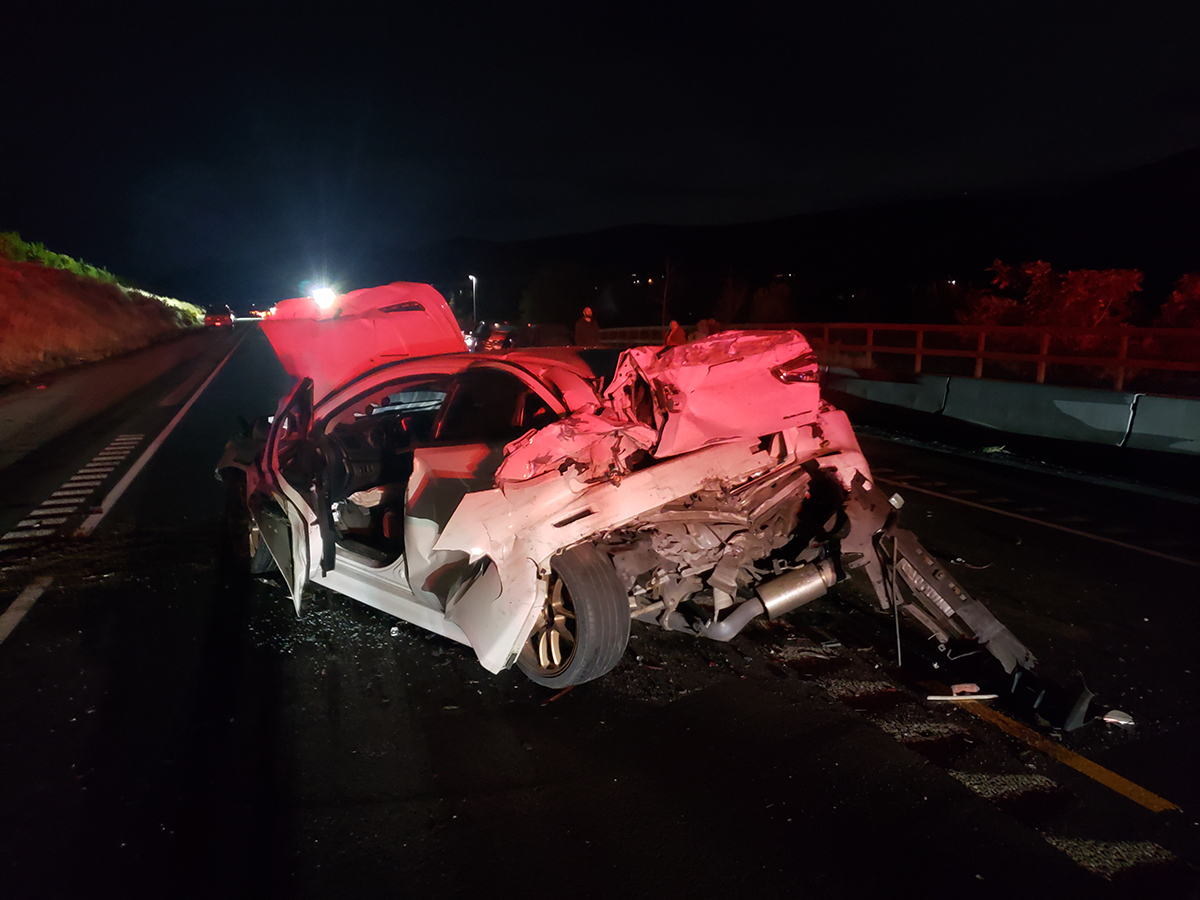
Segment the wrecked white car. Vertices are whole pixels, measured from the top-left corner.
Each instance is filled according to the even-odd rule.
[[[852,569],[863,568],[882,608],[901,613],[944,645],[955,639],[983,644],[1008,672],[1033,666],[1033,655],[980,603],[969,596],[896,520],[897,512],[875,484],[845,415],[820,399],[815,355],[796,331],[733,331],[677,347],[639,347],[622,352],[606,384],[572,350],[543,349],[484,355],[469,353],[445,301],[430,286],[400,283],[344,295],[327,311],[294,301],[262,326],[296,384],[272,417],[229,445],[219,469],[234,476],[249,514],[242,542],[255,570],[279,567],[299,613],[309,584],[318,585],[470,646],[490,673],[515,664],[534,681],[556,688],[595,679],[616,665],[626,648],[632,619],[728,641],[756,616],[779,617],[823,595]]]

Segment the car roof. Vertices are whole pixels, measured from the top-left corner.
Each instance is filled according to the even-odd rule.
[[[369,391],[394,378],[418,377],[422,375],[452,375],[474,368],[503,368],[520,371],[535,382],[539,382],[570,409],[596,403],[598,383],[592,371],[580,357],[568,348],[552,348],[550,353],[521,350],[502,353],[489,353],[485,355],[474,353],[437,354],[423,357],[387,360],[372,368],[359,372],[326,392],[318,392],[316,405],[319,409],[331,402],[341,403],[341,395],[349,392]]]

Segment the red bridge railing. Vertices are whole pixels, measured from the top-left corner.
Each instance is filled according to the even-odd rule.
[[[1195,396],[1200,396],[1200,329],[1112,327],[1105,328],[939,325],[871,323],[788,323],[767,325],[737,325],[733,328],[768,329],[793,328],[806,336],[823,365],[885,370],[889,372],[985,378]],[[665,329],[658,327],[603,329],[602,336],[607,346],[662,343]]]

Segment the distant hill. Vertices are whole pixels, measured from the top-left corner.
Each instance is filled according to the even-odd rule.
[[[660,274],[669,259],[678,288],[670,312],[688,321],[708,315],[727,275],[745,283],[751,291],[780,275],[786,276],[805,318],[881,319],[902,320],[927,312],[909,301],[933,282],[987,283],[986,268],[996,257],[1010,263],[1044,259],[1060,270],[1076,268],[1139,268],[1146,276],[1144,296],[1160,302],[1180,275],[1200,267],[1200,154],[1200,147],[1059,196],[966,197],[900,202],[864,208],[805,214],[764,222],[717,226],[627,225],[598,232],[505,243],[458,239],[422,249],[414,263],[423,278],[443,287],[462,284],[467,273],[478,275],[488,316],[516,318],[520,296],[542,267],[567,262],[589,272],[598,292],[635,274]],[[625,304],[608,318],[654,320],[653,311]],[[595,298],[583,296],[559,317],[571,322],[582,304]]]

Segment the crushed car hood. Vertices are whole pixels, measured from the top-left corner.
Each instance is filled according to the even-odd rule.
[[[270,316],[262,320],[261,327],[287,372],[295,378],[312,377],[315,397],[320,398],[359,373],[395,359],[466,351],[464,337],[444,297],[428,284],[398,283],[358,290],[338,296],[330,307],[322,310],[312,298],[297,298],[280,302]]]

